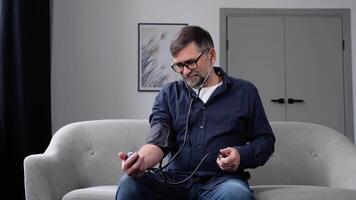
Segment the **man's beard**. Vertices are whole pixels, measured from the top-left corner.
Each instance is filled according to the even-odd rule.
[[[188,86],[192,88],[197,89],[200,87],[203,82],[205,78],[205,77],[199,74],[197,74],[191,77],[193,78],[191,79],[187,77],[183,77],[184,81],[188,84]]]

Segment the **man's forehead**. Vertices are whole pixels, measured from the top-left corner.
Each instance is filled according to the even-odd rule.
[[[175,63],[182,62],[189,60],[194,59],[197,53],[198,55],[199,51],[199,50],[194,42],[193,42],[191,43],[190,43],[184,48],[178,52],[174,58],[173,62]]]

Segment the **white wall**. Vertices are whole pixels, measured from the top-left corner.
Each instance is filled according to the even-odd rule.
[[[137,77],[138,70],[137,53],[138,40],[137,29],[137,23],[157,22],[162,23],[187,23],[191,25],[200,25],[211,33],[217,49],[219,49],[219,8],[351,8],[351,21],[352,33],[356,32],[356,16],[353,11],[356,7],[356,1],[352,0],[223,0],[182,0],[178,1],[168,0],[53,0],[53,36],[52,59],[52,123],[54,132],[64,125],[72,122],[84,120],[116,118],[148,118],[156,92],[137,92],[137,86],[138,82]],[[353,59],[355,54],[356,35],[352,34],[352,45]],[[354,80],[353,87],[355,97],[356,89]],[[356,75],[356,70],[353,70],[353,81]],[[352,65],[355,66],[355,58]]]

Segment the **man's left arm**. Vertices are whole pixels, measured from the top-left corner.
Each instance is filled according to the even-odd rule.
[[[239,169],[251,168],[255,168],[261,166],[265,164],[274,151],[275,137],[264,110],[257,88],[253,86],[250,90],[249,95],[249,113],[247,125],[246,136],[248,143],[243,146],[234,146],[238,151],[240,159],[239,164]]]

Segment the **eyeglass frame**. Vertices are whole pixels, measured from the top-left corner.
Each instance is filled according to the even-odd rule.
[[[172,66],[171,64],[171,68],[177,73],[179,73],[183,72],[184,68],[185,67],[189,69],[190,70],[194,70],[198,68],[199,67],[198,64],[199,59],[201,58],[203,54],[204,54],[209,50],[211,49],[209,48],[204,50],[203,50],[201,54],[195,59],[190,59],[186,61],[173,64]],[[193,65],[191,64],[195,63],[196,68],[189,67],[189,65]],[[179,70],[175,70],[177,69],[174,67],[178,67]],[[181,65],[181,67],[178,66]],[[191,63],[186,63],[189,62]]]

